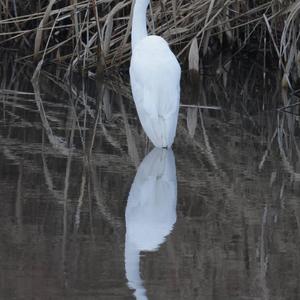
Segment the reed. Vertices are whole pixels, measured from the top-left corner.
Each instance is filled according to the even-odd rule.
[[[179,0],[166,0],[164,1],[152,1],[149,13],[148,22],[149,32],[161,35],[167,40],[180,59],[183,64],[191,63],[194,69],[198,60],[197,56],[208,56],[220,52],[225,48],[230,48],[236,51],[248,49],[264,54],[265,58],[271,57],[276,58],[279,66],[283,72],[282,86],[292,86],[291,81],[298,80],[300,75],[299,26],[300,2],[295,0],[276,1],[272,0],[241,1],[237,0],[199,0],[195,1]],[[117,1],[101,0],[81,0],[49,1],[15,0],[13,1],[0,1],[0,47],[9,50],[14,50],[18,52],[21,61],[39,61],[43,56],[47,62],[59,64],[69,69],[80,71],[121,69],[127,66],[130,55],[130,37],[132,6],[132,0]]]

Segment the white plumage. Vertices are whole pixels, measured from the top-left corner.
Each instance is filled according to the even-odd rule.
[[[139,265],[140,257],[140,251],[154,251],[158,249],[159,245],[163,243],[166,237],[171,231],[176,221],[177,187],[175,160],[172,150],[154,148],[144,159],[140,165],[130,191],[126,209],[125,263],[126,275],[129,287],[135,290],[135,295],[137,300],[147,299],[145,290],[140,275]]]
[[[132,55],[130,69],[130,75],[132,91],[139,118],[146,133],[156,147],[171,147],[175,137],[178,117],[180,94],[180,84],[181,68],[175,56],[170,49],[167,42],[161,37],[154,35],[147,36],[146,19],[146,14],[149,0],[136,0],[134,8],[132,31]]]

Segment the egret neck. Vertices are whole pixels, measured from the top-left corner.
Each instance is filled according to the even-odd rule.
[[[150,2],[150,0],[135,0],[134,3],[134,7],[132,25],[132,49],[136,46],[138,42],[148,35],[147,32],[147,22],[146,20],[147,8]]]

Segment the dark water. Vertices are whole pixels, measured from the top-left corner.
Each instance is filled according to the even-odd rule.
[[[68,95],[48,80],[39,85],[43,108],[37,109],[38,100],[33,89],[21,87],[1,90],[0,145],[0,299],[73,299],[155,299],[226,299],[230,300],[267,299],[277,300],[300,299],[300,262],[299,141],[292,130],[298,126],[297,117],[275,112],[255,114],[240,107],[234,113],[235,101],[221,88],[213,98],[209,93],[218,86],[207,86],[206,100],[202,93],[200,104],[215,105],[226,104],[230,111],[210,111],[193,108],[181,108],[177,137],[172,151],[163,150],[151,152],[152,147],[138,124],[134,108],[126,98],[107,90],[103,99],[101,113],[97,114],[97,101],[89,94],[91,87],[77,85],[77,90]],[[271,94],[263,95],[266,105],[282,95],[273,86]],[[198,104],[188,86],[182,98]],[[241,85],[235,95],[242,98]],[[30,94],[13,93],[12,90],[26,91]]]

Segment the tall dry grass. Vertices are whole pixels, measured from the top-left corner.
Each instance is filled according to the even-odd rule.
[[[161,0],[152,2],[149,11],[148,24],[149,32],[160,35],[167,39],[183,64],[190,62],[191,68],[197,68],[198,58],[221,51],[225,48],[231,47],[235,52],[245,49],[263,53],[267,62],[269,56],[276,58],[279,66],[283,71],[282,86],[292,86],[291,81],[297,80],[300,75],[300,53],[299,49],[300,23],[300,2],[295,0],[258,0],[254,1],[228,0]],[[0,4],[0,47],[9,50],[17,51],[21,61],[38,61],[43,58],[48,62],[60,64],[73,70],[96,70],[101,71],[113,68],[123,68],[130,58],[130,36],[132,8],[132,0],[117,1],[109,0],[75,0],[63,1],[51,0],[47,1],[19,0],[8,1],[2,0]]]

